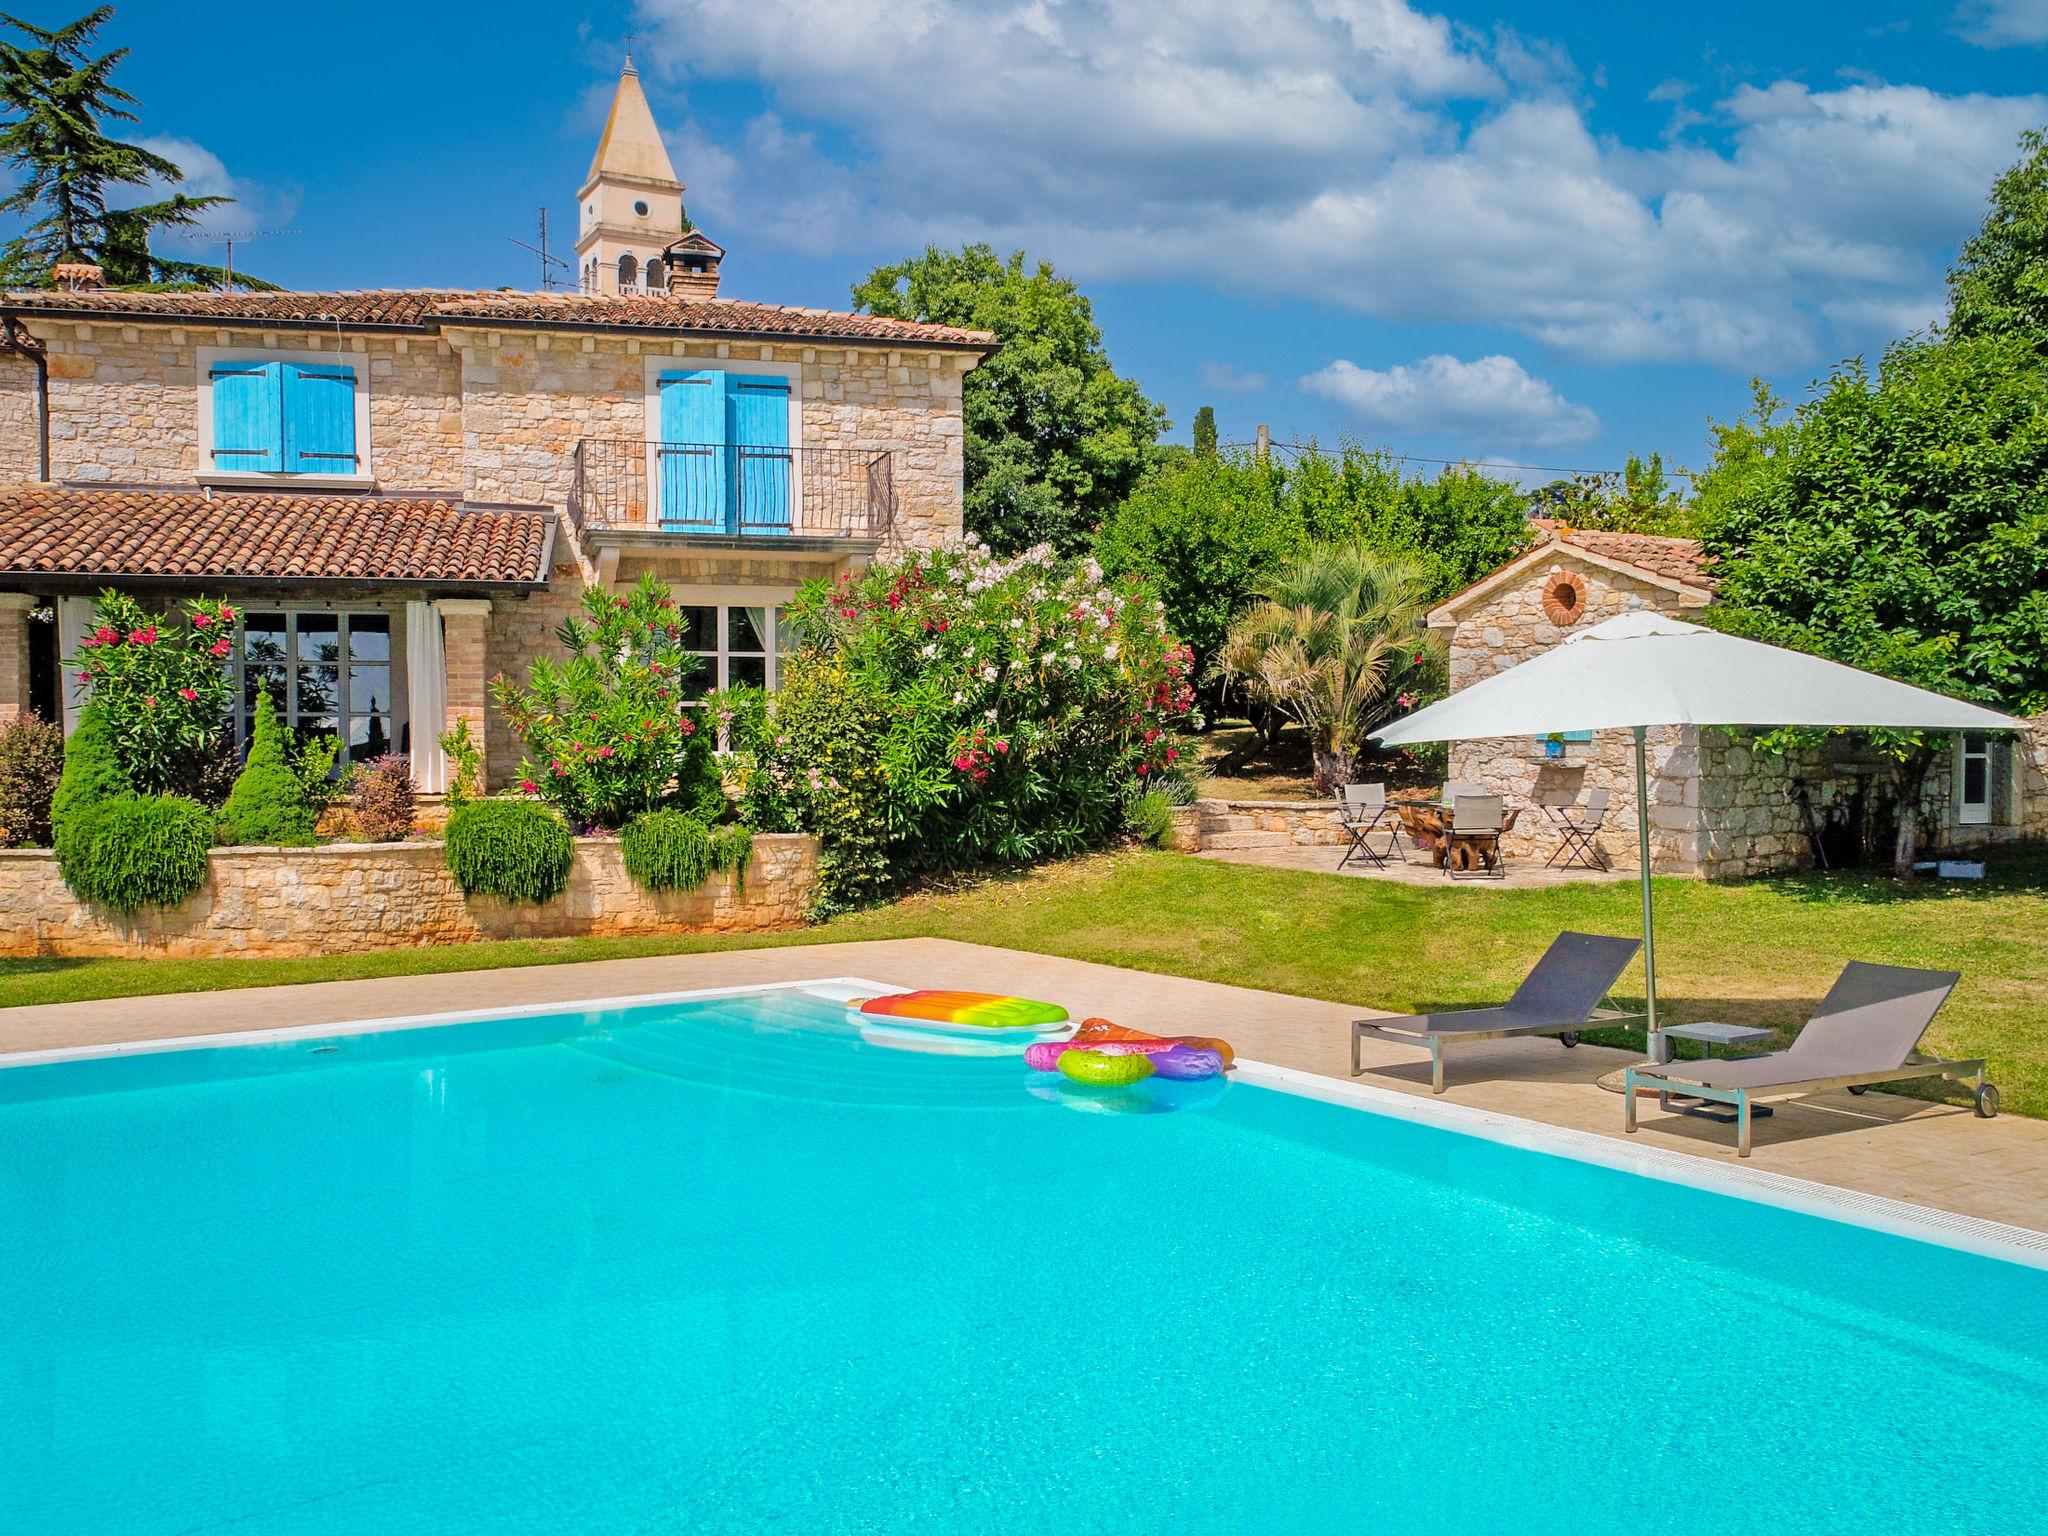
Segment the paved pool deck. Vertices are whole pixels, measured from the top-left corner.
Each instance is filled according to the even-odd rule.
[[[895,985],[976,989],[1059,1001],[1077,1017],[1100,1015],[1147,1030],[1223,1035],[1246,1057],[1349,1081],[1349,1024],[1372,1009],[949,940],[927,938],[734,951],[0,1009],[0,1052],[31,1050],[851,975]],[[1875,1093],[1859,1098],[1836,1092],[1785,1103],[1756,1126],[1753,1168],[2048,1232],[2048,1122],[2008,1115],[1981,1122],[1964,1102],[1934,1103]],[[1620,1139],[1623,1103],[1597,1081],[1640,1057],[1622,1051],[1525,1038],[1456,1046],[1447,1054],[1448,1101]],[[1734,1163],[1732,1127],[1662,1112],[1646,1102],[1637,1143]],[[1425,1052],[1368,1038],[1363,1083],[1429,1098]]]

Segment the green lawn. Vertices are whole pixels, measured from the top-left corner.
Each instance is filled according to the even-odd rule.
[[[1399,1010],[1496,1002],[1560,928],[1635,933],[1638,895],[1634,884],[1567,886],[1535,891],[1405,885],[1214,863],[1160,852],[1110,853],[1012,879],[989,881],[787,935],[513,942],[300,960],[113,961],[48,959],[0,961],[0,1006],[309,981],[425,973],[757,946],[916,936],[949,937]],[[2048,1117],[2048,852],[2001,854],[1993,881],[1901,884],[1855,877],[1807,877],[1729,885],[1658,881],[1660,989],[1667,1017],[1795,1025],[1848,958],[1960,969],[1965,979],[1929,1038],[1943,1052],[1988,1056],[2008,1110]]]

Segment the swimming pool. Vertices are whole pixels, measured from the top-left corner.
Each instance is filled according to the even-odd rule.
[[[794,988],[7,1068],[0,1093],[0,1532],[41,1533],[738,1532],[1783,1532],[2044,1530],[2039,1474],[2048,1433],[2048,1271],[1241,1081],[1174,1114],[1085,1113],[1039,1096],[1017,1060],[908,1054],[862,1042],[834,997]]]

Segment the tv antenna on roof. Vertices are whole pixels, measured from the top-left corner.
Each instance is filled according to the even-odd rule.
[[[538,218],[538,246],[529,244],[514,237],[507,237],[509,241],[520,248],[536,255],[540,262],[541,289],[549,292],[562,284],[556,275],[556,268],[566,273],[573,270],[567,261],[551,254],[548,249],[548,217],[546,207],[541,207]]]
[[[258,238],[298,236],[302,231],[294,229],[262,229],[230,231],[198,230],[181,232],[180,237],[189,240],[225,243],[225,251],[223,291],[232,291],[234,287],[234,250],[236,242],[245,242]]]

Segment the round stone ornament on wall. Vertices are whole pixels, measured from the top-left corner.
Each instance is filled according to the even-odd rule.
[[[1560,570],[1553,572],[1546,582],[1542,594],[1542,607],[1547,618],[1557,627],[1568,627],[1583,618],[1590,598],[1584,580],[1578,573]]]

